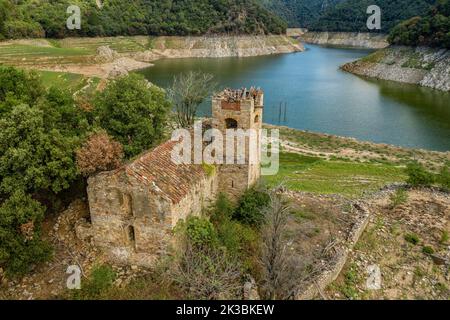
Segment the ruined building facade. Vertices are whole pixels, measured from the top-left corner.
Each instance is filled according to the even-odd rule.
[[[257,159],[249,162],[249,139],[245,138],[246,148],[244,163],[216,165],[214,170],[206,170],[205,166],[200,164],[175,164],[172,160],[172,150],[178,141],[168,141],[134,160],[113,171],[99,173],[88,180],[88,194],[91,219],[91,228],[95,244],[102,248],[115,261],[119,263],[152,266],[160,256],[165,254],[174,241],[173,230],[177,223],[191,215],[200,215],[205,208],[214,202],[221,191],[234,201],[247,189],[256,183],[260,177],[260,141],[257,137]],[[263,91],[253,89],[225,90],[212,98],[212,127],[224,133],[228,130],[253,129],[259,134],[262,127],[263,105]],[[224,154],[228,154],[232,149],[226,148]],[[232,148],[237,148],[234,142]]]

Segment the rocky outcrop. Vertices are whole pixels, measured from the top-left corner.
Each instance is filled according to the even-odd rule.
[[[301,41],[307,43],[323,45],[328,45],[350,47],[355,47],[368,48],[379,49],[387,47],[389,44],[387,41],[387,35],[382,34],[364,33],[331,32],[308,32],[300,36]]]
[[[132,58],[142,61],[153,61],[160,58],[200,58],[245,57],[297,52],[304,50],[303,46],[298,41],[286,36],[276,35],[271,35],[267,36],[214,36],[192,37],[161,37],[154,39],[153,48],[149,50],[135,54]]]
[[[390,47],[374,53],[357,61],[342,66],[342,70],[355,74],[383,80],[389,80],[406,83],[417,84],[422,86],[444,91],[450,91],[450,50],[444,49],[438,49],[423,47],[414,48],[408,47]]]
[[[111,62],[118,58],[119,56],[117,52],[109,47],[110,46],[101,46],[97,48],[97,53],[96,58],[95,58],[97,62],[103,62],[103,63],[107,62]]]

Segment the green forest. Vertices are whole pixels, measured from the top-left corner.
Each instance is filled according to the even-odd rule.
[[[381,8],[381,30],[375,32],[390,34],[389,40],[393,44],[416,46],[420,45],[449,48],[450,36],[450,5],[448,0],[379,0],[375,2],[370,0],[260,0],[264,6],[286,20],[290,27],[303,27],[313,31],[348,32],[368,32],[366,24],[368,18],[367,9],[369,5],[376,4]]]
[[[399,44],[411,46],[425,46],[450,48],[450,1],[446,0],[441,2],[430,10],[427,15],[414,17],[396,26],[391,32],[389,38],[390,43],[395,44]]]
[[[380,32],[385,33],[389,32],[394,26],[407,19],[424,14],[438,1],[434,0],[379,0],[375,1],[369,0],[261,0],[261,3],[287,21],[290,27],[304,27],[314,31],[337,31],[348,32],[367,31],[366,23],[368,16],[366,12],[368,7],[375,4],[381,8],[382,14],[382,28]]]
[[[312,26],[311,29],[317,31],[332,31],[355,32],[359,31],[364,32],[368,31],[366,24],[368,18],[367,9],[370,5],[377,4],[381,9],[381,33],[388,33],[394,27],[401,22],[412,17],[426,13],[437,0],[380,0],[376,1],[370,0],[347,0],[325,11]]]
[[[292,27],[296,27],[311,28],[313,25],[327,9],[331,9],[344,0],[260,0],[264,6],[278,15],[282,18]]]
[[[7,38],[43,37],[52,38],[61,38],[71,36],[107,36],[130,35],[192,35],[226,33],[235,34],[277,34],[284,33],[287,25],[282,20],[253,0],[133,0],[129,1],[113,0],[102,0],[103,8],[98,8],[95,0],[78,0],[74,1],[64,0],[25,0],[21,1],[5,0],[0,0],[0,37]],[[66,20],[71,15],[66,13],[68,6],[77,4],[81,9],[81,30],[68,30],[66,26]]]

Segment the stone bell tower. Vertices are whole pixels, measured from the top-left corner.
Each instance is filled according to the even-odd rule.
[[[263,90],[252,88],[244,88],[236,90],[226,89],[212,97],[212,111],[213,119],[212,126],[222,132],[224,138],[224,142],[227,146],[224,150],[225,161],[228,156],[234,154],[234,163],[225,162],[221,167],[219,173],[219,191],[223,192],[228,195],[231,200],[236,200],[249,188],[259,181],[261,174],[261,148],[260,137],[262,126],[264,98]],[[229,132],[235,132],[236,136],[230,135]],[[241,141],[245,141],[244,145]]]

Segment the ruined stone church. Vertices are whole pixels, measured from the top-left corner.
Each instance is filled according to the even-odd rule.
[[[91,226],[95,244],[103,249],[112,260],[120,263],[147,266],[153,265],[160,256],[165,254],[174,240],[173,229],[181,219],[185,219],[191,215],[200,215],[205,208],[214,202],[221,191],[235,200],[247,189],[258,181],[261,174],[260,161],[261,147],[258,136],[257,163],[246,160],[244,164],[225,164],[216,166],[216,170],[206,172],[204,165],[186,164],[175,164],[172,160],[172,150],[177,142],[170,140],[134,160],[113,171],[100,173],[90,178],[88,182],[88,195],[91,218]],[[263,104],[263,92],[257,88],[233,90],[227,89],[213,96],[211,126],[225,134],[227,129],[254,129],[259,135],[262,128]]]

